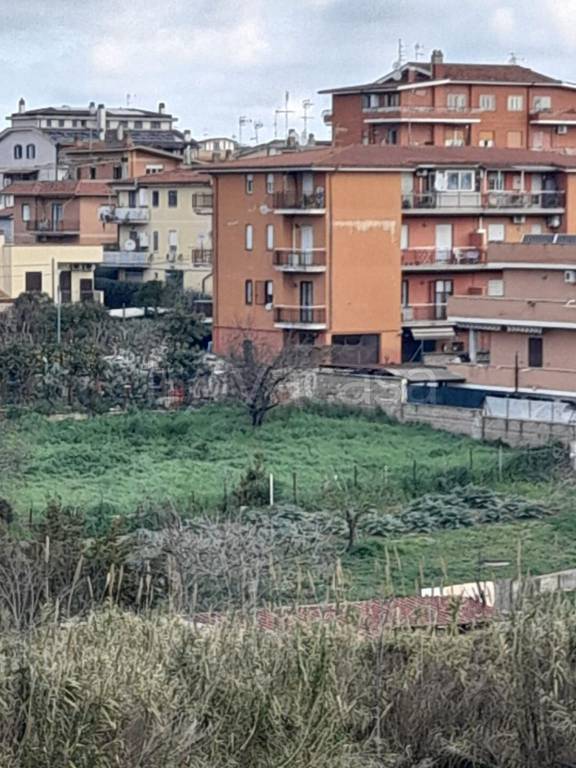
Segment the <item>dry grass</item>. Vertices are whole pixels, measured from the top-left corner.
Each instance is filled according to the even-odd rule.
[[[173,615],[134,616],[111,608],[63,626],[48,622],[30,634],[5,635],[0,642],[0,765],[4,768],[288,768],[468,768],[472,767],[533,768],[570,766],[576,763],[576,616],[569,603],[557,600],[544,606],[527,606],[509,622],[467,635],[396,632],[369,639],[350,626],[301,624],[284,633],[263,632],[238,617],[211,629],[197,629]]]

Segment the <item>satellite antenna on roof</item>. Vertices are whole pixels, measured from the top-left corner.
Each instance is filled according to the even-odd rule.
[[[132,99],[135,98],[136,98],[136,94],[132,94],[128,93],[126,95],[126,107],[129,108],[130,108]]]
[[[405,61],[406,56],[405,53],[405,46],[402,38],[398,38],[398,58],[392,65],[393,69],[396,70],[401,68]]]

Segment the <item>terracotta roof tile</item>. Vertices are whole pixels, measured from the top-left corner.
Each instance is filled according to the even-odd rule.
[[[32,181],[28,182],[22,181],[15,182],[2,190],[3,194],[18,196],[43,197],[64,197],[87,196],[107,197],[113,193],[111,189],[107,183],[99,181],[75,180],[67,180],[65,181]]]
[[[260,609],[247,616],[243,615],[240,620],[247,619],[256,623],[259,628],[270,631],[284,630],[296,622],[310,623],[319,621],[326,622],[350,623],[369,634],[376,634],[385,629],[403,629],[463,627],[485,624],[495,618],[493,609],[472,598],[430,597],[409,597],[348,603],[305,606],[295,609],[280,609],[276,610]],[[226,621],[230,618],[228,614],[218,613],[199,613],[194,615],[193,620],[197,625],[216,625]]]

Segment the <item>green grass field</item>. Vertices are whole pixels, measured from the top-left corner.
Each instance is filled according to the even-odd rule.
[[[388,539],[364,539],[342,562],[354,595],[364,597],[380,592],[411,593],[418,583],[455,582],[493,575],[501,577],[528,570],[538,573],[576,566],[576,518],[572,512],[574,495],[569,484],[557,489],[551,482],[525,480],[513,482],[499,475],[499,461],[517,458],[519,452],[483,444],[421,426],[392,423],[384,416],[315,408],[277,410],[260,430],[253,430],[241,409],[209,407],[191,413],[140,413],[55,422],[34,415],[0,423],[0,496],[8,499],[22,518],[41,515],[49,500],[59,498],[64,504],[80,507],[93,522],[168,503],[184,514],[220,507],[257,455],[261,455],[267,470],[275,474],[277,501],[293,502],[295,481],[297,503],[322,508],[327,484],[334,475],[352,482],[355,477],[359,494],[368,493],[384,506],[387,486],[402,486],[404,493],[416,496],[429,490],[426,481],[446,475],[474,482],[533,497],[553,506],[558,512],[545,520],[489,525]],[[495,574],[478,570],[479,560],[496,558],[510,561],[511,565]]]

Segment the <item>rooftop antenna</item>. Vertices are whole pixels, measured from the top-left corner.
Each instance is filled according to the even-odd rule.
[[[306,141],[308,136],[308,123],[314,118],[308,114],[310,109],[313,105],[313,102],[309,99],[305,99],[302,103],[303,114],[301,118],[304,124],[304,129],[303,133],[304,137],[304,141]]]
[[[278,123],[278,115],[284,115],[285,121],[285,137],[289,136],[288,135],[289,125],[289,115],[295,112],[289,108],[290,98],[290,92],[286,90],[284,100],[284,109],[275,109],[274,134],[277,139]]]
[[[416,62],[422,59],[424,51],[424,46],[419,43],[416,43],[414,47],[414,54],[415,60]]]
[[[259,138],[258,133],[260,129],[264,127],[264,123],[260,120],[255,120],[253,124],[254,132],[254,139],[257,145]]]
[[[246,116],[240,116],[238,121],[239,123],[239,130],[238,134],[239,138],[239,144],[242,145],[242,137],[243,127],[253,122],[251,118],[249,118]]]
[[[396,61],[392,65],[394,70],[401,68],[405,61],[405,46],[402,38],[398,38],[398,49],[397,53],[398,57]]]
[[[525,61],[525,57],[520,56],[515,52],[513,51],[509,53],[509,58],[508,63],[512,65],[517,65],[520,61]]]
[[[126,107],[130,108],[129,107],[131,106],[131,102],[133,98],[136,98],[136,94],[132,94],[128,93],[126,95]]]

